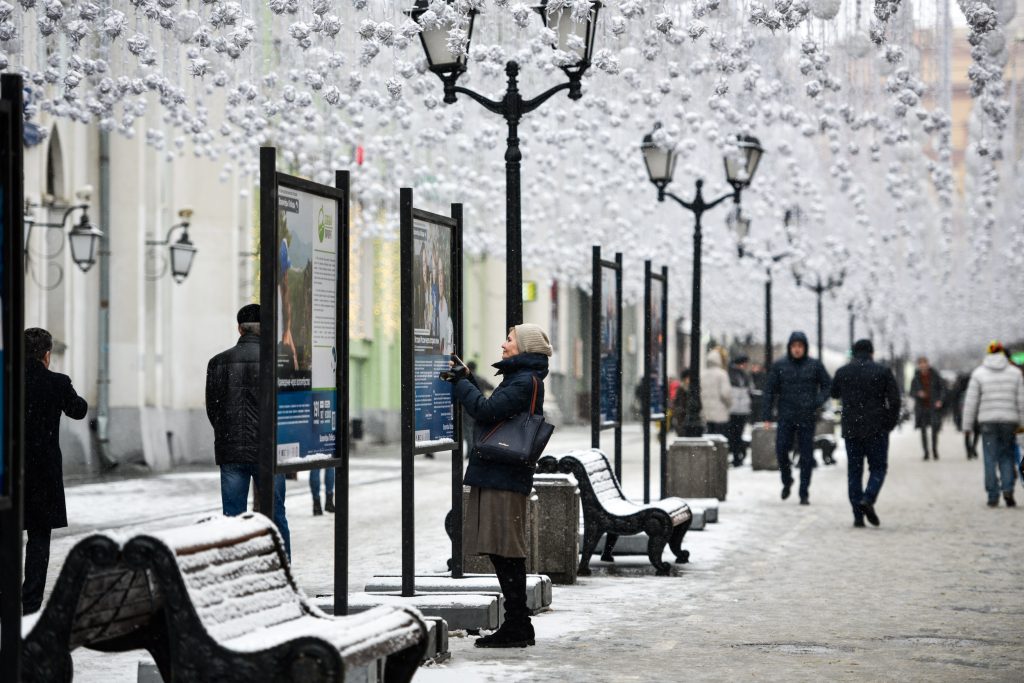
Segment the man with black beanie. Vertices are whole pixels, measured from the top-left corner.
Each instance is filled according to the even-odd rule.
[[[258,481],[259,463],[258,452],[260,411],[259,406],[260,382],[260,304],[248,304],[239,310],[236,318],[240,337],[235,346],[213,357],[208,363],[206,389],[206,404],[207,414],[215,433],[215,460],[221,471],[222,514],[234,516],[244,513],[247,508],[250,481]],[[287,553],[290,559],[290,536],[285,509],[285,475],[275,475],[274,480],[274,504],[273,519],[283,539]]]
[[[898,424],[900,412],[900,393],[895,377],[890,370],[872,361],[873,347],[871,340],[861,339],[854,344],[852,361],[838,370],[831,384],[831,396],[842,401],[842,433],[845,440],[848,459],[848,482],[849,498],[853,511],[855,527],[864,527],[864,518],[877,527],[880,523],[874,507],[887,471],[889,433]],[[869,476],[866,490],[863,485],[864,459],[868,462]]]

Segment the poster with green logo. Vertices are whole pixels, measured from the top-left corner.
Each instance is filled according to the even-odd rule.
[[[278,241],[276,246],[278,268],[276,349],[277,354],[277,465],[281,466],[334,458],[337,435],[337,399],[336,372],[338,360],[336,325],[338,250],[338,221],[336,200],[284,186],[278,186]]]

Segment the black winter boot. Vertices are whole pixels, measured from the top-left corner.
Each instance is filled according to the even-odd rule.
[[[327,493],[325,501],[324,510],[329,513],[334,513],[336,510],[334,502],[334,493]]]
[[[313,500],[313,516],[319,516],[323,515],[323,511],[319,497],[315,497]]]
[[[502,648],[527,647],[535,644],[535,634],[530,617],[530,611],[527,605],[525,558],[507,558],[491,555],[491,559],[495,567],[505,600],[505,619],[501,627],[494,633],[489,636],[478,638],[474,646],[490,648]]]

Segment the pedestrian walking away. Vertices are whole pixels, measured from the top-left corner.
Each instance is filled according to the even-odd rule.
[[[1000,490],[1007,506],[1012,507],[1016,505],[1013,493],[1015,478],[1015,434],[1024,423],[1024,377],[1016,367],[1010,364],[1001,341],[992,341],[987,348],[988,354],[980,366],[972,372],[967,391],[962,419],[964,426],[978,424],[981,432],[984,466],[984,480],[990,508],[998,506]]]
[[[978,458],[977,448],[980,432],[976,425],[969,425],[965,428],[962,418],[965,399],[970,378],[970,374],[960,372],[947,400],[947,404],[952,406],[954,423],[957,429],[963,433],[966,458],[969,460]]]
[[[728,431],[730,411],[733,399],[733,395],[729,375],[725,368],[724,352],[720,347],[716,347],[707,353],[707,363],[708,367],[701,382],[701,398],[706,426],[706,433],[727,435]]]
[[[464,481],[470,487],[463,543],[466,554],[488,555],[494,567],[505,601],[505,620],[497,631],[474,641],[477,647],[524,647],[535,644],[535,635],[527,602],[526,585],[527,507],[533,479],[533,469],[526,466],[483,460],[476,451],[470,454]],[[511,328],[502,346],[502,359],[493,365],[502,379],[489,398],[485,397],[467,368],[453,356],[452,371],[443,376],[454,384],[453,396],[475,420],[478,440],[502,421],[529,410],[536,391],[535,414],[543,414],[544,391],[543,382],[548,373],[548,362],[553,350],[546,334],[538,325],[522,324]]]
[[[729,445],[733,466],[738,467],[742,465],[746,455],[746,446],[743,436],[746,425],[750,418],[752,409],[752,380],[748,368],[749,358],[745,355],[739,355],[734,360],[729,369],[729,378],[731,386],[732,398],[727,435],[729,439]]]
[[[864,527],[865,518],[875,527],[881,523],[874,507],[886,476],[888,463],[889,433],[898,425],[901,407],[899,387],[891,370],[873,361],[874,347],[869,339],[861,339],[854,344],[852,361],[838,370],[832,381],[830,394],[842,402],[842,430],[848,457],[848,493],[853,512],[855,527]],[[865,459],[869,470],[868,484],[865,489],[863,479]]]
[[[670,395],[671,411],[670,422],[672,429],[676,432],[677,436],[684,436],[691,374],[689,368],[685,368],[681,371],[679,381],[670,383]]]
[[[221,492],[223,515],[236,516],[246,512],[250,481],[258,483],[259,462],[258,455],[260,373],[260,308],[258,304],[249,304],[239,310],[236,318],[240,337],[235,346],[213,357],[208,363],[206,383],[206,410],[215,434],[215,460],[220,469]],[[282,537],[287,554],[290,560],[290,536],[285,509],[286,477],[282,474],[274,477],[274,502],[273,519]]]
[[[787,346],[787,356],[773,363],[769,372],[764,391],[763,420],[769,429],[776,402],[778,415],[776,454],[783,487],[781,496],[784,501],[790,496],[793,480],[790,456],[795,441],[799,451],[800,484],[799,489],[800,504],[809,505],[809,488],[815,463],[813,452],[818,411],[829,398],[830,378],[823,364],[817,359],[808,357],[808,340],[804,332],[796,331],[791,334]]]
[[[63,478],[63,458],[59,443],[59,427],[62,414],[76,420],[84,419],[88,410],[88,403],[77,394],[68,376],[50,370],[53,341],[49,332],[40,328],[31,328],[24,331],[25,361],[24,416],[25,434],[24,495],[24,527],[27,536],[21,610],[27,615],[39,611],[42,603],[49,561],[51,530],[68,526]]]
[[[911,383],[911,394],[915,402],[915,426],[921,433],[924,460],[929,460],[930,453],[935,460],[939,460],[938,437],[941,427],[946,391],[945,385],[938,372],[931,368],[927,357],[921,356],[917,361],[918,366]],[[929,452],[928,431],[931,431],[931,451]]]

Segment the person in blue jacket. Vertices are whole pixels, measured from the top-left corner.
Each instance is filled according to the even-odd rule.
[[[536,643],[526,596],[527,508],[533,480],[533,469],[525,466],[482,460],[474,450],[470,454],[464,481],[470,488],[463,540],[465,554],[488,555],[495,569],[505,600],[505,620],[497,632],[475,640],[476,647],[525,647]],[[466,366],[461,363],[453,363],[452,371],[443,377],[454,383],[453,395],[475,422],[476,442],[504,420],[528,411],[533,403],[535,414],[543,414],[544,390],[543,380],[548,375],[548,363],[552,348],[545,332],[535,324],[519,324],[510,329],[502,348],[502,359],[494,365],[502,379],[489,398],[484,397]]]
[[[781,496],[784,501],[790,496],[793,479],[789,456],[795,441],[799,450],[800,485],[799,489],[800,505],[809,505],[809,488],[813,469],[816,465],[813,454],[816,423],[819,410],[829,398],[831,380],[821,360],[808,357],[808,340],[804,332],[794,331],[789,338],[787,356],[775,362],[769,371],[764,392],[763,418],[766,428],[770,428],[773,412],[777,403],[778,418],[777,423],[776,454],[783,485]]]

